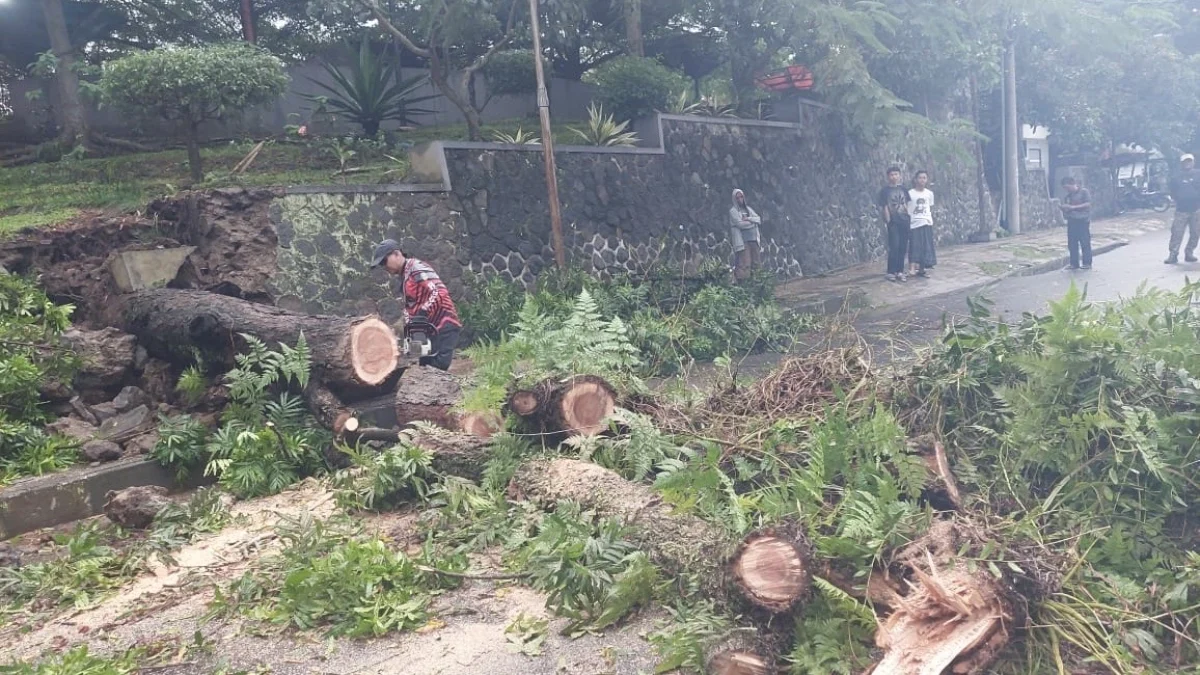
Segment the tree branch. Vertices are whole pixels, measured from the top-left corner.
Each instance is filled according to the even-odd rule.
[[[520,0],[513,0],[510,6],[510,9],[503,37],[491,47],[473,63],[464,70],[464,76],[469,78],[477,72],[485,65],[495,53],[506,46],[510,41],[513,36],[517,8]],[[540,55],[534,54],[535,58],[540,58]]]
[[[375,0],[356,0],[363,6],[369,10],[383,28],[399,40],[404,47],[412,52],[416,55],[425,58],[430,58],[430,50],[419,46],[405,33],[393,25],[383,12]]]

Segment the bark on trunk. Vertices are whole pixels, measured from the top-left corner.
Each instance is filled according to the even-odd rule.
[[[396,391],[395,406],[398,426],[403,426],[422,421],[431,423],[455,431],[458,427],[458,419],[454,409],[462,400],[463,393],[458,381],[447,372],[428,366],[418,366],[405,369],[400,378]]]
[[[198,125],[192,124],[188,127],[186,143],[189,168],[191,180],[195,183],[201,183],[204,179],[202,160],[200,150]]]
[[[572,459],[530,461],[518,469],[509,487],[510,496],[551,508],[560,501],[573,501],[603,518],[614,518],[629,528],[629,538],[669,577],[693,575],[710,596],[730,607],[740,607],[746,603],[752,608],[772,613],[793,610],[807,594],[810,581],[809,563],[811,556],[802,536],[790,530],[771,530],[754,534],[741,543],[718,528],[694,516],[679,514],[648,487],[625,480],[615,473],[597,465]]]
[[[645,53],[642,29],[642,21],[641,0],[624,0],[624,22],[626,31],[627,49],[629,54],[640,57],[644,57]]]
[[[90,141],[86,120],[86,112],[80,95],[79,78],[75,69],[76,59],[74,48],[71,43],[63,8],[62,0],[40,0],[52,52],[57,59],[55,76],[60,98],[58,104],[60,132],[59,138],[62,142],[71,146],[82,145],[87,146]]]
[[[140,343],[154,356],[183,363],[192,362],[193,348],[199,349],[209,363],[230,366],[245,345],[241,335],[250,334],[276,349],[280,342],[294,347],[300,335],[304,335],[312,356],[313,380],[327,386],[338,396],[376,393],[395,371],[399,362],[397,339],[391,328],[377,317],[348,318],[299,314],[226,296],[191,290],[158,289],[138,292],[121,298],[117,309],[120,321],[126,331],[138,337]]]
[[[678,514],[648,487],[628,481],[612,471],[591,463],[569,459],[528,462],[518,469],[509,487],[510,496],[551,508],[561,500],[574,501],[603,518],[614,518],[628,526],[631,541],[647,554],[668,576],[695,574],[705,588],[725,589],[725,563],[737,548],[737,544],[718,528],[694,516]]]
[[[429,452],[432,457],[432,468],[437,474],[459,477],[477,481],[482,478],[485,465],[491,455],[491,440],[469,434],[440,430],[432,432],[403,431],[391,429],[365,428],[346,432],[345,437],[349,442],[361,441],[365,442],[374,441],[394,444],[406,441]]]

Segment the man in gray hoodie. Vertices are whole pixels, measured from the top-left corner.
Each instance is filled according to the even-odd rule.
[[[730,237],[735,257],[735,278],[740,280],[748,277],[752,268],[757,267],[761,261],[760,235],[759,228],[762,220],[757,213],[747,205],[744,192],[740,189],[734,189],[732,194],[733,204],[729,211]]]

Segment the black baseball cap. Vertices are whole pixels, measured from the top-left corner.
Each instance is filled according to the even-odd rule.
[[[386,239],[376,246],[374,251],[373,260],[371,267],[373,268],[382,265],[385,259],[392,253],[397,251],[401,251],[400,245],[394,239]]]

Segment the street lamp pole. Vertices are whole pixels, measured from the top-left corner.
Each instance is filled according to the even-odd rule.
[[[556,165],[551,127],[548,92],[546,85],[541,50],[538,0],[529,0],[531,19],[535,68],[537,83],[537,105],[539,113],[551,225],[552,239],[556,265],[561,271],[566,269],[566,261],[556,171]]]

